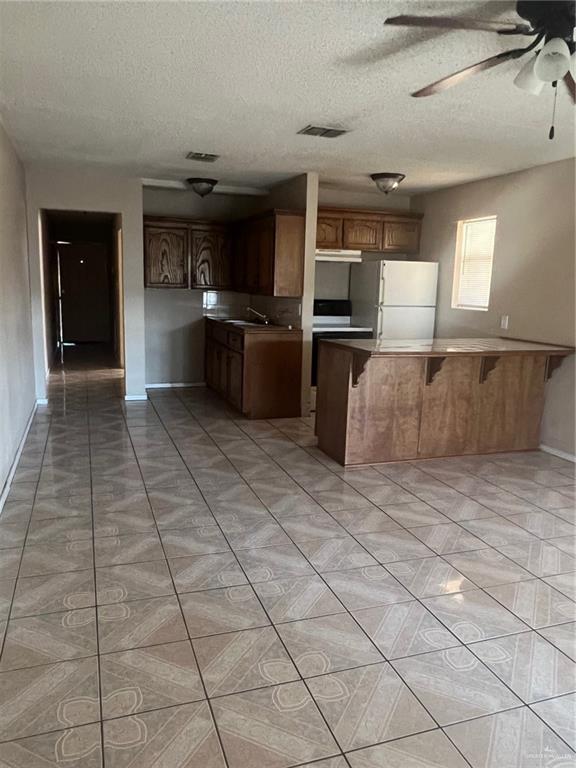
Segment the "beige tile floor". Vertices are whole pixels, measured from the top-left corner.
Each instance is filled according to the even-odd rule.
[[[123,402],[119,370],[77,367],[51,376],[49,405],[36,413],[0,522],[0,627],[4,637],[0,665],[0,766],[6,768],[285,768],[308,765],[320,768],[567,768],[576,766],[576,625],[574,537],[574,466],[544,453],[464,457],[344,470],[317,450],[310,418],[250,423],[202,388],[150,391],[149,402]]]

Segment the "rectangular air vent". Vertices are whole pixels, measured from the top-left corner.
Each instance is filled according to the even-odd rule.
[[[220,156],[215,154],[205,153],[191,151],[187,153],[186,158],[191,160],[209,163],[215,162]]]
[[[340,128],[309,125],[297,133],[303,135],[316,136],[326,138],[335,138],[345,134],[349,131]]]

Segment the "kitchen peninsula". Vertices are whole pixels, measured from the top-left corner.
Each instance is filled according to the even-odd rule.
[[[320,449],[343,465],[350,465],[455,455],[536,449],[539,445],[540,425],[544,403],[545,383],[566,356],[575,351],[567,347],[497,338],[463,339],[421,340],[358,340],[320,341],[316,427]]]

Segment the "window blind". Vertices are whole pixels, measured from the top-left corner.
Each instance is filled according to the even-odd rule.
[[[453,298],[452,307],[467,309],[487,310],[489,305],[491,279],[496,225],[496,216],[487,218],[459,221],[458,226],[457,249],[455,264]]]

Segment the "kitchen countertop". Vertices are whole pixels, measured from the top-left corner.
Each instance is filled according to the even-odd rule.
[[[211,321],[231,330],[239,331],[244,333],[281,332],[301,333],[301,329],[297,328],[280,325],[276,325],[271,323],[267,324],[249,321],[206,316],[206,319]]]
[[[575,350],[570,347],[533,342],[499,338],[435,338],[433,339],[412,339],[376,340],[370,339],[332,340],[320,340],[321,343],[334,345],[349,350],[355,350],[375,357],[392,356],[414,356],[443,357],[455,355],[499,356],[505,354],[530,354],[539,353],[559,355],[571,355]]]

